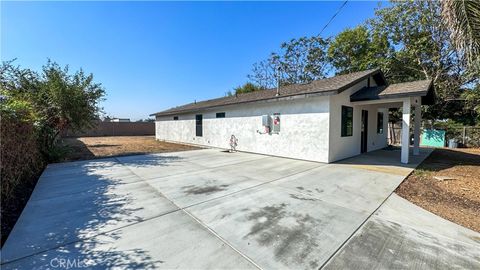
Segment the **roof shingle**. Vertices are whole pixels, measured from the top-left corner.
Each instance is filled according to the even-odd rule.
[[[419,81],[408,82],[402,83],[392,84],[388,86],[369,87],[365,87],[351,95],[350,99],[352,102],[359,101],[374,100],[392,98],[397,98],[415,96],[427,96],[428,92],[432,89],[432,80],[421,80]]]
[[[346,74],[320,80],[313,81],[305,84],[296,84],[280,87],[279,92],[280,96],[276,96],[276,89],[263,90],[231,96],[197,102],[192,103],[176,107],[152,114],[157,116],[170,115],[181,113],[184,113],[215,107],[252,102],[298,95],[318,93],[327,95],[332,94],[337,94],[350,87],[369,76],[382,73],[378,68],[369,70]]]

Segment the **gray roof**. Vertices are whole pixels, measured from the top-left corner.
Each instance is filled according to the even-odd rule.
[[[276,89],[264,90],[230,96],[192,103],[176,107],[152,114],[152,115],[161,116],[171,115],[196,111],[204,109],[222,106],[246,103],[264,100],[274,99],[298,95],[311,94],[321,94],[330,95],[337,94],[343,91],[370,76],[375,76],[377,79],[385,81],[383,74],[378,68],[369,70],[340,75],[329,78],[314,81],[304,84],[294,84],[280,87],[279,92],[279,96],[276,95]]]
[[[432,80],[421,80],[419,81],[408,82],[402,83],[392,84],[387,86],[365,87],[351,95],[350,100],[351,102],[360,101],[386,99],[407,97],[418,96],[425,97],[429,96],[429,99],[423,99],[422,104],[432,103],[433,93],[433,87]]]

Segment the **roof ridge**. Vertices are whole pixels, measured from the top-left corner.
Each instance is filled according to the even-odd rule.
[[[305,84],[293,84],[285,85],[280,87],[280,96],[275,95],[276,93],[276,88],[263,89],[251,92],[205,100],[204,100],[175,107],[152,114],[153,115],[169,115],[177,113],[186,113],[186,112],[214,107],[238,104],[242,103],[258,101],[268,99],[272,99],[290,96],[306,94],[323,93],[327,95],[334,94],[342,91],[367,76],[375,75],[373,74],[382,71],[378,68],[366,70],[337,75],[330,77],[312,81]]]

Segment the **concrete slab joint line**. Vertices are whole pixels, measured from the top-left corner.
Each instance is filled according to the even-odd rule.
[[[354,230],[351,234],[335,251],[320,267],[319,269],[323,269],[339,252],[352,238],[357,232],[361,230],[362,226],[363,228],[367,222],[384,204],[393,193],[393,190],[372,213]]]
[[[175,203],[175,202],[171,200],[160,192],[157,192],[163,197],[170,201],[172,204],[176,206],[182,211],[190,217],[196,222],[206,229],[225,244],[228,246],[237,253],[248,261],[253,265],[259,269],[263,269],[258,265],[257,265],[254,261],[234,247],[228,242],[219,235],[212,229],[189,213],[185,208],[182,208]],[[132,173],[136,175],[131,169],[127,167]],[[123,165],[123,164],[120,160],[116,159],[119,162]],[[143,178],[137,175],[140,178],[145,181]],[[153,186],[152,188],[156,190]]]
[[[325,265],[324,269],[349,269],[353,268],[366,269],[472,269],[480,269],[480,234],[476,232],[444,219],[407,201],[396,194],[392,194],[384,204],[367,222],[361,229],[356,232],[333,258]]]
[[[397,250],[391,241],[404,239],[409,243],[416,243],[411,236],[419,235],[428,250],[414,257],[414,265],[431,265],[438,251],[446,256],[442,258],[474,266],[478,264],[461,256],[463,248],[467,247],[472,253],[480,243],[480,234],[469,232],[420,210],[412,204],[397,198],[392,192],[403,180],[431,151],[421,149],[419,156],[412,156],[409,165],[402,165],[399,160],[401,151],[379,151],[329,164],[241,153],[233,155],[208,149],[190,152],[113,158],[108,160],[66,164],[47,168],[26,207],[2,251],[2,269],[49,268],[46,264],[52,257],[78,254],[96,260],[96,268],[106,267],[104,258],[114,258],[108,262],[111,267],[202,269],[308,269],[395,268],[401,263],[408,265],[405,248]],[[375,235],[383,229],[403,231],[406,235]],[[73,211],[76,218],[69,223],[68,217]],[[103,211],[110,213],[104,218],[96,214]],[[115,256],[121,256],[121,265],[117,265]],[[428,239],[434,239],[434,245],[429,246]],[[382,250],[382,242],[391,246]],[[393,174],[388,168],[396,169]]]

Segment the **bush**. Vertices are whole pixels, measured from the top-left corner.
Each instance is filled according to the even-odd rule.
[[[0,106],[1,126],[0,137],[1,151],[0,155],[1,199],[1,228],[2,244],[12,228],[31,194],[40,174],[47,163],[60,161],[67,149],[57,143],[61,133],[69,129],[80,130],[91,127],[98,118],[100,111],[99,102],[103,99],[104,91],[100,84],[93,82],[93,74],[86,74],[81,70],[70,74],[68,66],[63,68],[50,60],[42,69],[40,73],[13,65],[13,61],[3,62],[0,68]]]
[[[24,121],[20,119],[16,116],[7,114],[2,111],[0,126],[1,127],[0,134],[1,153],[0,156],[0,169],[2,205],[5,206],[5,202],[11,199],[16,188],[26,184],[25,182],[29,182],[36,181],[36,177],[42,171],[46,164],[40,151],[35,127],[32,122]]]
[[[18,119],[34,123],[40,151],[48,163],[58,161],[63,151],[57,144],[60,135],[67,130],[81,130],[91,128],[96,122],[102,109],[99,104],[103,99],[105,92],[101,84],[93,82],[93,74],[86,74],[81,70],[71,73],[67,66],[62,68],[57,63],[50,61],[42,67],[42,71],[38,72],[28,69],[24,69],[13,65],[13,61],[4,62],[0,67],[0,98],[2,109]]]

